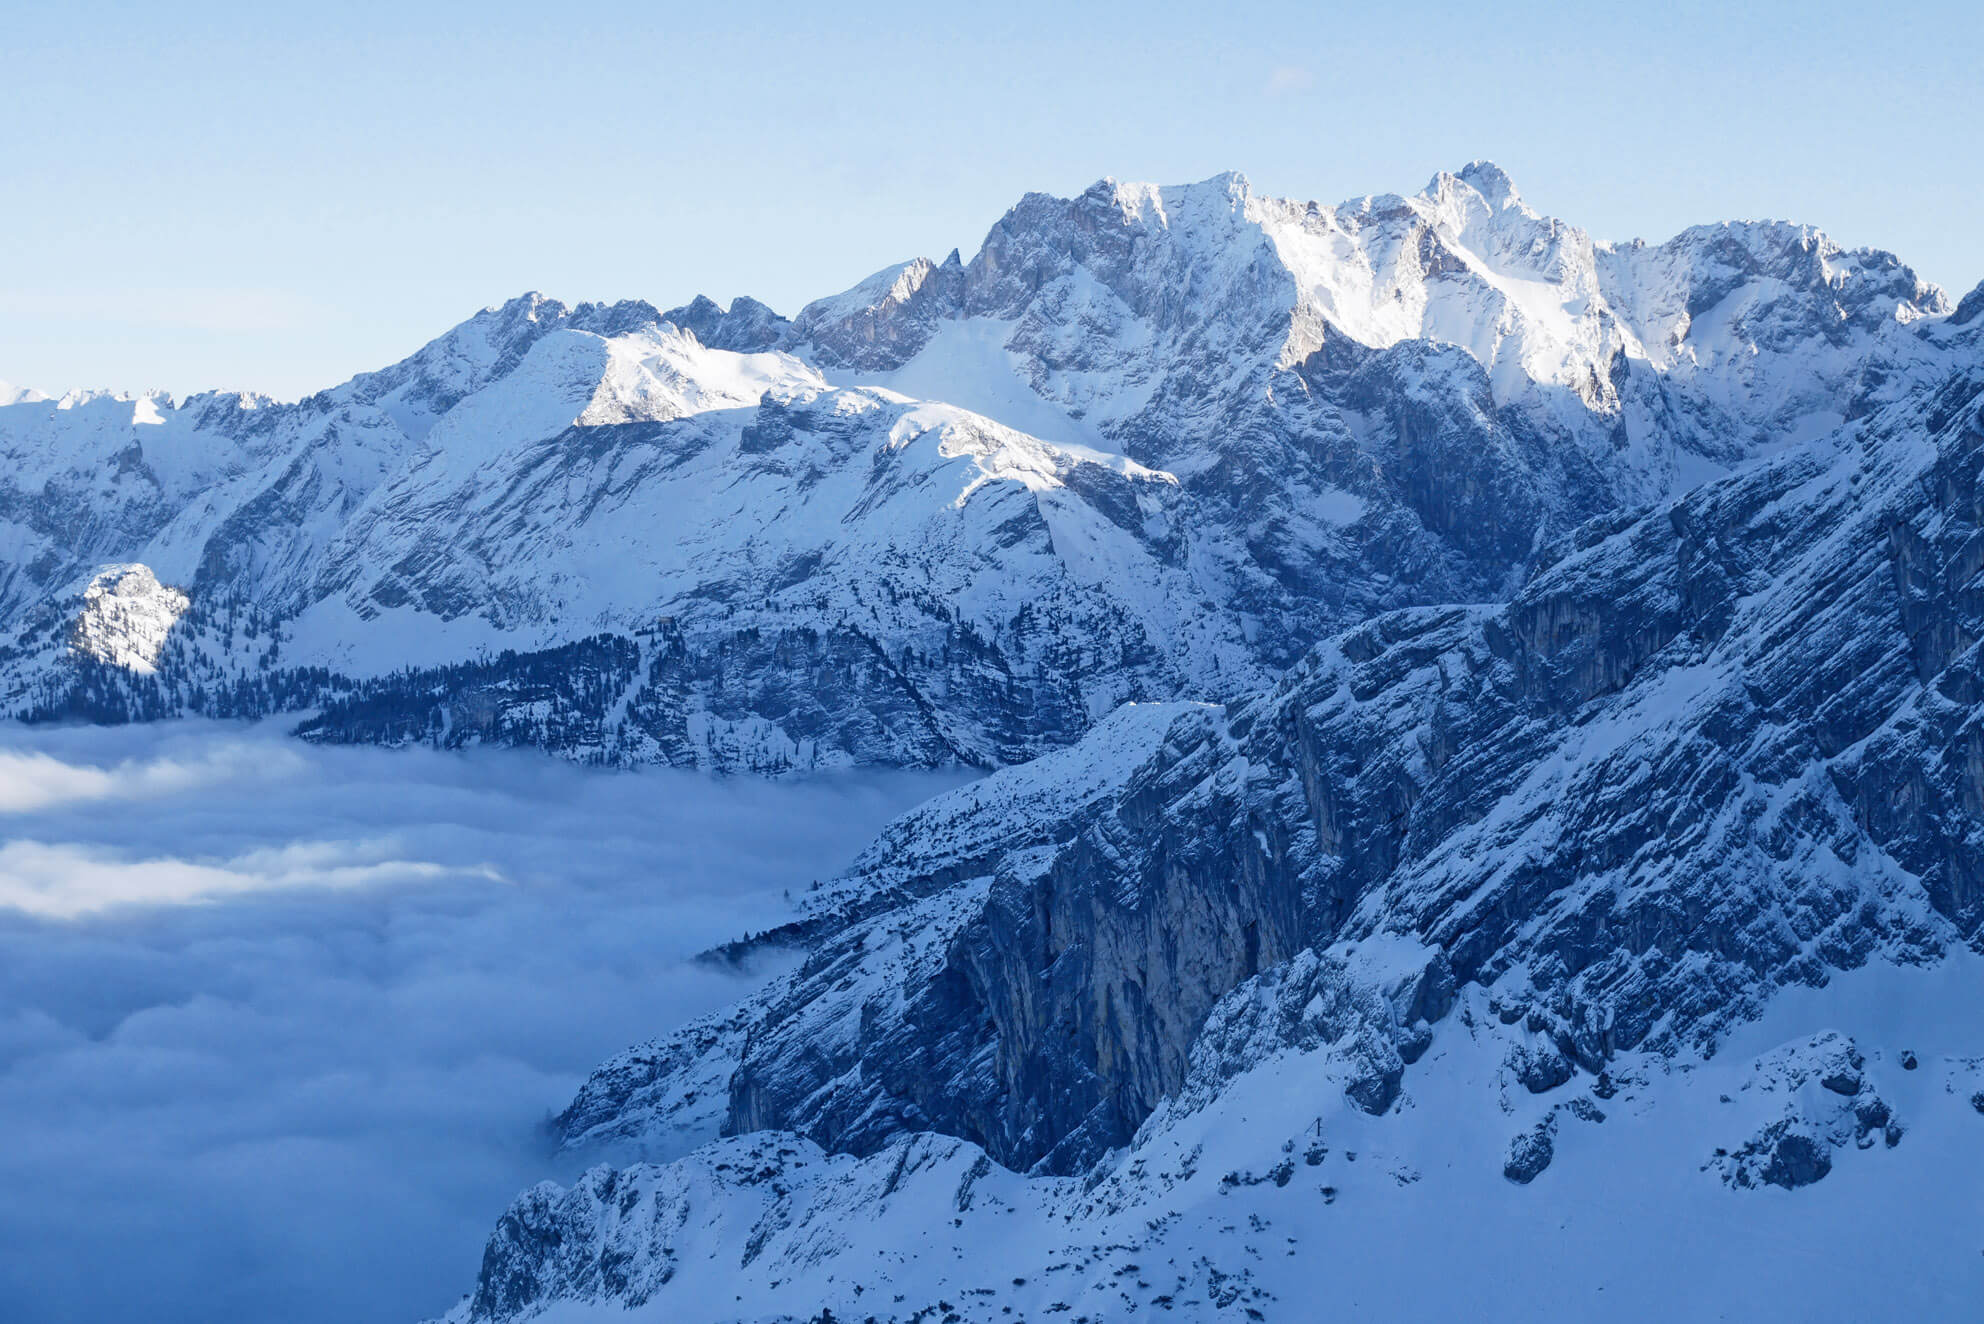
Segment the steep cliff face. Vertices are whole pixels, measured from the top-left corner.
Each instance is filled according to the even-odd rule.
[[[945,319],[996,324],[1006,352],[1041,397],[1148,462],[1186,471],[1231,441],[1210,423],[1248,417],[1267,451],[1299,450],[1302,433],[1356,429],[1358,407],[1288,372],[1335,345],[1381,351],[1416,342],[1456,347],[1482,368],[1489,409],[1508,411],[1504,425],[1548,443],[1533,456],[1547,467],[1577,464],[1628,504],[1672,494],[1734,459],[1826,430],[1852,409],[1864,364],[1916,356],[1908,325],[1950,312],[1949,300],[1886,253],[1842,250],[1813,228],[1768,222],[1696,227],[1661,245],[1610,245],[1528,206],[1502,171],[1480,161],[1410,197],[1378,195],[1335,206],[1260,197],[1236,174],[1174,189],[1104,181],[1074,200],[1030,194],[994,228],[970,264],[913,262],[839,298],[811,306],[795,323],[793,345],[826,365],[878,369],[943,357]],[[868,307],[915,309],[915,316],[875,319]]]
[[[1671,496],[1734,465],[1883,407],[1938,359],[1947,300],[1886,254],[1841,251],[1809,228],[1746,224],[1688,232],[1661,246],[1607,246],[1528,207],[1498,170],[1479,163],[1410,197],[1380,196],[1332,207],[1259,197],[1236,175],[1173,189],[1105,181],[1072,200],[1029,195],[993,228],[977,255],[896,266],[787,320],[754,301],[566,306],[532,295],[483,312],[399,364],[290,405],[247,396],[21,399],[0,406],[0,702],[9,713],[98,718],[319,708],[318,739],[536,743],[583,760],[653,760],[771,771],[855,762],[1004,764],[1065,745],[1123,700],[1218,699],[1263,687],[1319,640],[1388,609],[1508,597],[1547,543],[1591,516]],[[62,651],[77,592],[106,564],[139,564],[192,603],[150,674]],[[260,620],[254,650],[201,636],[204,621]]]
[[[1398,940],[1341,945],[1265,972],[1220,1001],[1201,1034],[1185,1084],[1126,1144],[1079,1177],[1018,1176],[969,1141],[927,1132],[903,1135],[864,1158],[824,1151],[803,1136],[769,1130],[713,1142],[672,1163],[595,1168],[566,1188],[546,1183],[520,1196],[490,1235],[476,1284],[450,1321],[872,1318],[879,1320],[1160,1317],[1237,1322],[1339,1308],[1386,1316],[1507,1319],[1590,1311],[1649,1321],[1670,1313],[1958,1313],[1980,1282],[1964,1211],[1980,1165],[1975,1015],[1949,1001],[1984,967],[1962,956],[1948,979],[1918,967],[1861,971],[1710,1058],[1624,1052],[1598,1077],[1538,1072],[1548,1041],[1498,1014],[1491,993],[1418,978],[1427,950]],[[1427,994],[1453,999],[1436,1027],[1403,1021]]]
[[[1978,592],[1984,379],[1971,364],[1835,434],[1640,515],[1591,523],[1563,542],[1507,605],[1394,612],[1322,645],[1268,692],[1219,707],[1125,709],[1048,766],[1007,770],[931,812],[1017,824],[1001,856],[923,859],[925,833],[911,823],[823,903],[812,957],[735,1018],[725,1131],[794,1130],[829,1148],[869,1154],[908,1130],[967,1137],[1006,1166],[1074,1173],[1117,1145],[1186,1080],[1194,1040],[1219,998],[1304,951],[1404,935],[1430,952],[1397,1024],[1438,1020],[1456,984],[1494,988],[1496,1013],[1540,1037],[1535,1079],[1599,1072],[1617,1053],[1707,1048],[1787,984],[1815,984],[1875,957],[1924,962],[1979,937]],[[641,1134],[639,1111],[617,1066],[603,1071],[565,1120],[569,1136]],[[1109,788],[1048,823],[1015,806],[1036,774],[1056,781],[1084,759]],[[639,1082],[648,1099],[669,1094],[665,1072]]]
[[[462,1322],[638,1310],[776,1319],[822,1308],[894,1318],[1171,1310],[1206,1319],[1272,1317],[1327,1277],[1353,1285],[1380,1264],[1385,1309],[1518,1317],[1570,1281],[1670,1306],[1680,1297],[1941,1310],[1976,1280],[1922,1202],[1953,1173],[1975,1173],[1984,1078],[1969,997],[1984,944],[1979,648],[1984,648],[1984,344],[1951,325],[1932,334],[1947,363],[1837,431],[1645,511],[1592,521],[1539,553],[1537,569],[1507,603],[1390,612],[1320,645],[1271,689],[1221,705],[1161,704],[1122,708],[1070,749],[984,779],[904,816],[778,940],[809,945],[805,964],[740,1006],[603,1065],[559,1122],[569,1147],[662,1159],[527,1193],[497,1227]],[[1780,1275],[1740,1250],[1761,1217],[1777,1237],[1829,1248],[1823,1260]],[[1677,1224],[1723,1231],[1666,1245],[1643,1266],[1619,1247]],[[1416,1275],[1417,1236],[1448,1248],[1451,1273]],[[1560,1254],[1544,1250],[1592,1210],[1613,1207]],[[1839,1199],[1804,1191],[1850,1171]]]

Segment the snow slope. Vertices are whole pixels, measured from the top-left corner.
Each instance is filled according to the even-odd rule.
[[[781,941],[804,944],[805,963],[742,1004],[605,1063],[559,1121],[568,1147],[612,1159],[574,1188],[530,1191],[499,1224],[460,1320],[591,1319],[631,1309],[710,1319],[1091,1317],[1275,1318],[1306,1307],[1325,1283],[1366,1314],[1671,1318],[1675,1314],[1962,1318],[1981,1281],[1973,1178],[1984,1133],[1984,1057],[1972,990],[1984,941],[1983,597],[1984,343],[1962,323],[1935,331],[1948,373],[1828,434],[1645,511],[1597,519],[1541,551],[1535,573],[1506,603],[1400,610],[1327,640],[1269,690],[1225,704],[1126,707],[1070,749],[943,797],[899,820]]]
[[[1383,195],[1332,206],[1260,197],[1237,175],[1168,188],[1104,181],[1073,200],[1030,194],[994,226],[976,255],[897,265],[786,320],[754,301],[564,306],[533,294],[484,311],[403,361],[288,406],[245,395],[31,398],[0,406],[0,701],[14,715],[95,718],[318,709],[320,739],[540,744],[580,759],[651,760],[771,770],[853,762],[998,764],[1065,744],[1123,699],[1220,698],[1264,684],[1318,640],[1388,608],[1506,597],[1547,542],[1590,516],[1665,497],[1896,399],[1945,365],[1949,301],[1886,254],[1842,251],[1811,228],[1754,222],[1692,230],[1661,245],[1609,245],[1533,210],[1495,167],[1478,162],[1410,197]],[[151,674],[66,651],[80,582],[104,564],[141,564],[192,603]],[[254,618],[252,647],[228,622]]]
[[[749,1000],[605,1062],[557,1123],[565,1144],[613,1160],[572,1188],[529,1191],[500,1223],[458,1321],[618,1318],[1278,1318],[1313,1309],[1320,1280],[1361,1313],[1956,1316],[1981,1285],[1972,1187],[1984,1083],[1970,1002],[1984,917],[1984,291],[1951,303],[1893,258],[1776,221],[1698,227],[1661,244],[1605,244],[1530,207],[1498,169],[1478,162],[1419,191],[1326,205],[1260,197],[1237,175],[1176,188],[1104,181],[1075,198],[1024,197],[967,260],[910,260],[784,319],[754,301],[564,306],[532,295],[483,312],[401,363],[286,407],[248,396],[71,397],[0,404],[0,697],[11,714],[101,720],[297,711],[315,740],[543,746],[573,758],[777,772],[850,763],[975,764],[1001,770],[900,819],[791,926],[731,948],[796,946],[804,959]]]
[[[1950,970],[1868,970],[1770,1017],[1713,1060],[1628,1056],[1605,1078],[1534,1096],[1503,1065],[1524,1032],[1500,1024],[1477,995],[1464,1000],[1417,1064],[1392,1111],[1374,1118],[1348,1101],[1328,1044],[1257,1060],[1199,1109],[1163,1113],[1086,1178],[1023,1178],[989,1162],[970,1142],[925,1133],[862,1159],[825,1153],[800,1136],[767,1131],[715,1143],[672,1165],[596,1168],[569,1189],[545,1183],[520,1197],[492,1235],[477,1288],[450,1321],[737,1320],[1282,1319],[1348,1317],[1384,1319],[1964,1319],[1984,1285],[1973,1192],[1984,1173],[1977,1024],[1960,993],[1982,973],[1973,958]],[[1862,1106],[1878,1096],[1904,1134],[1828,1147],[1830,1172],[1809,1187],[1737,1186],[1721,1178],[1716,1154],[1785,1119],[1831,1115],[1847,1102],[1812,1076],[1844,1039],[1863,1060],[1854,1076]],[[1503,1175],[1512,1140],[1541,1128],[1552,1136],[1549,1166],[1522,1185]]]

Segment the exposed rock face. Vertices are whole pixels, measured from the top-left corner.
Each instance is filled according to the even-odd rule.
[[[740,1297],[731,1291],[746,1277],[786,1278],[860,1244],[864,1227],[845,1221],[850,1206],[896,1203],[924,1227],[951,1229],[951,1219],[981,1203],[1003,1206],[1019,1180],[994,1170],[970,1145],[943,1137],[908,1137],[873,1165],[826,1153],[790,1135],[758,1135],[724,1142],[679,1165],[594,1169],[568,1189],[546,1183],[528,1192],[505,1214],[485,1251],[476,1289],[449,1318],[471,1324],[530,1319],[552,1305],[590,1305],[617,1314],[654,1303],[689,1318],[721,1318]],[[913,1315],[897,1303],[871,1298],[871,1308],[901,1319]],[[926,1320],[944,1315],[935,1299],[918,1303]],[[812,1318],[841,1318],[808,1305]]]
[[[1277,1052],[1325,1053],[1338,1063],[1345,1077],[1343,1093],[1353,1107],[1374,1116],[1387,1112],[1398,1098],[1406,1067],[1420,1057],[1431,1039],[1430,1023],[1445,1017],[1456,995],[1451,970],[1438,953],[1405,945],[1374,962],[1368,951],[1359,962],[1354,952],[1306,950],[1239,986],[1215,1005],[1193,1043],[1185,1082],[1172,1099],[1176,1111],[1207,1107],[1238,1076]]]
[[[1543,1094],[1555,1089],[1571,1079],[1575,1069],[1567,1057],[1553,1045],[1547,1043],[1543,1045],[1522,1045],[1511,1055],[1510,1066],[1514,1075],[1531,1094]]]
[[[1777,1051],[1760,1061],[1755,1077],[1744,1088],[1784,1099],[1780,1112],[1734,1150],[1718,1149],[1713,1163],[1729,1186],[1743,1188],[1767,1185],[1793,1189],[1822,1180],[1833,1168],[1832,1151],[1851,1143],[1865,1150],[1880,1142],[1890,1149],[1900,1143],[1906,1131],[1890,1106],[1864,1077],[1865,1060],[1852,1040],[1831,1032]]]
[[[1029,195],[993,228],[976,256],[896,266],[787,320],[754,301],[564,306],[532,295],[483,312],[403,362],[288,406],[249,396],[22,399],[0,406],[0,713],[118,720],[193,711],[237,716],[313,707],[321,740],[533,743],[588,761],[661,761],[769,771],[864,762],[1006,764],[1068,744],[1123,700],[1221,699],[1262,688],[1319,640],[1391,608],[1506,598],[1549,542],[1592,516],[1658,499],[1891,400],[1937,355],[1947,300],[1886,254],[1841,251],[1809,228],[1746,224],[1690,231],[1663,245],[1608,246],[1528,208],[1502,173],[1480,162],[1415,194],[1326,206],[1259,197],[1236,175],[1176,189],[1104,182],[1071,200]],[[188,644],[144,671],[73,663],[61,646],[73,585],[105,562],[139,563],[192,599]],[[225,621],[260,620],[252,649]]]
[[[1878,957],[1925,963],[1981,941],[1984,905],[1984,322],[1880,253],[1845,253],[1798,226],[1713,226],[1656,246],[1606,247],[1527,208],[1501,172],[1479,164],[1424,191],[1330,208],[1255,197],[1237,177],[1176,190],[1105,183],[1074,199],[1025,198],[970,261],[908,262],[786,320],[753,303],[564,308],[533,297],[487,312],[402,364],[289,407],[247,398],[27,401],[2,406],[0,693],[11,714],[119,719],[315,708],[314,739],[544,746],[577,757],[776,771],[859,762],[1004,765],[899,821],[778,940],[806,956],[752,1000],[602,1066],[560,1121],[567,1139],[693,1158],[532,1192],[500,1227],[464,1319],[518,1320],[552,1303],[653,1304],[700,1272],[707,1293],[746,1267],[825,1299],[823,1266],[866,1253],[865,1218],[934,1255],[957,1255],[973,1208],[1167,1234],[1155,1191],[1290,1192],[1333,1206],[1361,1149],[1323,1133],[1400,1122],[1456,1019],[1480,1062],[1443,1068],[1504,1107],[1481,1170],[1499,1198],[1573,1161],[1622,1064],[1711,1049],[1787,984],[1815,986]],[[1903,1138],[1874,1049],[1819,1037],[1759,1061],[1756,1091],[1708,1166],[1734,1187],[1800,1187]],[[1251,1266],[1204,1256],[1159,1285],[1116,1243],[1086,1248],[1114,1282],[1080,1287],[1099,1312],[1163,1309],[1188,1290],[1215,1317],[1271,1301]],[[1272,1124],[1268,1161],[1200,1162],[1220,1132]],[[1014,1283],[1007,1297],[1045,1317],[1078,1293]],[[1403,1190],[1426,1174],[1388,1154],[1383,1179]]]
[[[1503,1174],[1506,1179],[1519,1185],[1527,1185],[1548,1168],[1553,1159],[1557,1121],[1554,1111],[1528,1131],[1519,1134],[1510,1143],[1508,1157],[1503,1168]]]
[[[81,607],[68,641],[73,656],[145,675],[153,674],[169,633],[190,605],[185,594],[160,584],[147,566],[113,566],[97,574],[83,591]]]
[[[1799,1188],[1917,1141],[1882,1048],[1827,1031],[1736,1064],[1714,1056],[1778,992],[1880,961],[1925,964],[1984,946],[1984,673],[1984,339],[1901,268],[1792,227],[1719,227],[1656,248],[1606,249],[1528,212],[1500,174],[1478,166],[1413,198],[1311,210],[1255,199],[1235,180],[1178,192],[1106,185],[1072,201],[1027,198],[970,263],[910,264],[796,318],[782,341],[837,371],[907,382],[987,323],[1044,400],[1143,466],[1173,474],[1207,524],[1262,535],[1220,543],[1234,596],[1267,619],[1346,620],[1272,683],[1224,701],[1122,707],[1068,748],[996,774],[905,816],[779,940],[806,948],[804,964],[740,1006],[603,1065],[560,1121],[569,1144],[631,1146],[678,1161],[528,1195],[492,1242],[491,1295],[457,1318],[518,1319],[548,1301],[627,1301],[666,1266],[776,1258],[766,1302],[793,1280],[830,1297],[825,1269],[892,1282],[852,1227],[871,1218],[922,1257],[960,1256],[973,1227],[1106,1228],[1071,1263],[1080,1293],[1017,1276],[976,1300],[888,1301],[879,1310],[993,1319],[995,1308],[1267,1312],[1271,1255],[1312,1219],[1374,1170],[1395,1190],[1441,1176],[1348,1137],[1384,1137],[1463,1082],[1497,1111],[1479,1169],[1499,1201],[1573,1182],[1580,1154],[1641,1123],[1649,1095],[1725,1069],[1743,1082],[1691,1104],[1725,1139],[1676,1151],[1710,1186]],[[1170,1290],[1145,1272],[1244,1224],[1256,1235],[1243,1266],[1206,1252]],[[683,1257],[684,1232],[737,1212],[730,1242]],[[1314,537],[1326,489],[1362,503],[1335,535]],[[708,1171],[751,1157],[753,1190],[717,1192]],[[1335,598],[1303,586],[1321,564],[1358,567]],[[1977,1079],[1944,1055],[1949,1114]],[[696,1182],[665,1230],[631,1229]],[[1457,606],[1394,595],[1399,581],[1472,600]],[[1537,304],[1523,271],[1584,302]],[[1242,364],[1245,392],[1215,384],[1214,364]],[[632,1266],[624,1291],[598,1286],[606,1262]],[[1852,383],[1790,364],[1857,364]]]
[[[1544,1177],[1554,1188],[1613,1107],[1639,1111],[1663,1057],[1711,1050],[1786,984],[1819,985],[1876,958],[1925,963],[1980,944],[1978,668],[1984,354],[1944,331],[1954,365],[1838,432],[1639,514],[1596,521],[1543,551],[1538,571],[1504,604],[1391,612],[1319,646],[1271,690],[1222,705],[1153,705],[1120,710],[1072,748],[938,799],[895,825],[791,935],[812,945],[805,965],[741,1007],[602,1068],[563,1121],[572,1141],[645,1139],[664,1157],[718,1127],[762,1147],[793,1136],[852,1157],[848,1177],[794,1187],[790,1210],[757,1218],[746,1240],[850,1266],[821,1241],[819,1205],[834,1190],[880,1190],[916,1146],[945,1146],[956,1172],[1035,1171],[1009,1208],[1043,1200],[1046,1225],[1133,1218],[1156,1238],[1193,1199],[1336,1203],[1358,1151],[1324,1135],[1350,1115],[1406,1124],[1416,1077],[1464,1032],[1514,1125],[1498,1174],[1512,1192]],[[1702,1166],[1730,1188],[1799,1188],[1918,1140],[1889,1100],[1889,1057],[1827,1032],[1742,1063],[1723,1101],[1731,1136]],[[1209,1143],[1265,1117],[1268,1163],[1200,1162]],[[838,1206],[846,1219],[894,1217],[892,1198],[867,1195]],[[1953,1111],[1976,1089],[1975,1070],[1943,1058]],[[683,1181],[720,1148],[638,1178]],[[1199,1301],[1233,1281],[1229,1266],[1208,1262]],[[1387,1182],[1417,1183],[1418,1169],[1387,1158]],[[729,1082],[721,1110],[699,1101],[715,1079]]]
[[[467,1319],[482,1321],[524,1318],[551,1298],[604,1302],[623,1308],[641,1307],[675,1278],[680,1260],[741,1229],[709,1226],[690,1213],[698,1198],[740,1196],[752,1201],[760,1218],[797,1182],[814,1175],[813,1169],[851,1166],[781,1139],[740,1143],[683,1182],[679,1170],[650,1181],[648,1173],[596,1169],[567,1191],[546,1184],[534,1189],[505,1214],[486,1248],[475,1294],[467,1303]]]
[[[793,1128],[830,1147],[868,1154],[904,1131],[935,1130],[972,1139],[1006,1165],[1072,1172],[1128,1139],[1145,1116],[1186,1083],[1193,1044],[1222,996],[1307,950],[1404,935],[1443,963],[1423,985],[1493,984],[1503,1016],[1539,1040],[1511,1068],[1528,1091],[1548,1090],[1628,1049],[1708,1044],[1785,982],[1816,983],[1879,952],[1922,960],[1979,935],[1977,689],[1979,472],[1984,462],[1984,380],[1971,367],[1841,433],[1645,513],[1580,529],[1505,606],[1394,612],[1318,648],[1270,692],[1224,706],[1126,710],[1053,765],[1056,780],[1079,760],[1106,771],[1109,789],[1047,825],[1026,814],[1002,856],[923,867],[913,831],[848,881],[850,896],[897,895],[905,905],[830,931],[798,974],[761,997],[737,1046],[726,1129]],[[1033,774],[1023,767],[972,788],[972,811],[1000,821]],[[1393,1089],[1379,1069],[1369,1092],[1375,1106]]]

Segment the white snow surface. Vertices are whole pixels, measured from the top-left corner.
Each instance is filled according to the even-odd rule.
[[[1815,229],[1765,222],[1696,228],[1660,245],[1605,243],[1529,207],[1500,170],[1479,161],[1411,196],[1379,195],[1332,206],[1259,196],[1236,174],[1175,188],[1105,181],[1071,201],[1031,195],[998,224],[972,262],[913,260],[809,306],[757,353],[715,348],[645,304],[564,306],[535,293],[486,310],[399,363],[286,407],[252,395],[1,394],[0,628],[17,629],[102,563],[137,564],[210,606],[253,607],[284,628],[283,662],[366,677],[680,619],[686,628],[855,628],[892,655],[929,644],[937,621],[902,600],[942,601],[980,635],[1013,634],[1026,603],[1078,638],[1098,611],[1136,624],[1176,692],[1213,698],[1262,682],[1303,644],[1261,624],[1300,614],[1306,632],[1412,599],[1412,585],[1360,560],[1359,545],[1392,546],[1385,521],[1438,519],[1387,494],[1300,471],[1311,435],[1346,435],[1379,452],[1396,443],[1368,416],[1308,397],[1313,359],[1340,340],[1380,352],[1411,344],[1458,348],[1485,372],[1495,407],[1624,505],[1661,497],[1838,424],[1869,380],[1897,392],[1942,351],[1929,333],[1949,301],[1886,254],[1842,250]],[[1138,692],[1138,681],[1098,660],[1088,699],[1097,713]],[[1467,392],[1446,373],[1400,368],[1416,399]],[[766,441],[772,406],[810,419],[796,444]],[[1536,490],[1542,519],[1590,512],[1546,483]],[[1008,536],[1027,503],[1050,532],[1046,546]],[[1088,464],[1110,471],[1132,492],[1073,481]],[[0,685],[12,703],[28,691],[19,666]],[[755,713],[771,742],[805,739]],[[1453,555],[1433,540],[1417,563]]]
[[[45,394],[32,388],[19,387],[0,379],[0,406],[41,401],[48,398]]]
[[[201,639],[202,656],[252,671],[267,656],[366,677],[669,623],[689,636],[850,627],[888,656],[942,648],[953,625],[996,634],[1055,611],[1054,651],[1013,654],[1016,672],[1087,661],[1136,633],[1198,698],[1261,684],[1266,571],[1353,565],[1332,588],[1357,605],[1395,603],[1391,571],[1356,561],[1353,534],[1434,517],[1358,472],[1295,475],[1310,440],[1351,437],[1380,476],[1405,433],[1384,408],[1453,409],[1590,477],[1609,509],[1670,496],[1801,445],[1830,501],[1756,518],[1816,519],[1928,472],[1904,431],[1865,485],[1841,438],[1975,348],[1937,329],[1950,301],[1892,259],[1777,221],[1698,227],[1659,245],[1605,243],[1529,207],[1502,172],[1479,161],[1419,191],[1329,205],[1259,197],[1239,175],[1176,188],[1105,181],[1076,199],[1026,198],[970,263],[909,261],[802,310],[767,349],[728,350],[643,305],[566,307],[533,294],[482,313],[402,362],[286,408],[246,395],[41,397],[0,387],[0,624],[59,610],[63,630],[0,666],[7,699],[65,653],[148,676],[208,599],[266,613],[270,653]],[[1984,1293],[1974,1197],[1984,1171],[1984,1045],[1973,953],[1910,967],[1888,948],[1819,988],[1778,991],[1709,1058],[1690,1040],[1531,1095],[1507,1066],[1532,1044],[1471,986],[1379,1117],[1345,1103],[1352,1049],[1424,951],[1380,934],[1386,913],[1477,883],[1462,912],[1556,843],[1562,800],[1608,767],[1654,763],[1710,697],[1742,687],[1736,651],[1645,678],[1561,742],[1481,818],[1354,915],[1374,936],[1300,960],[1345,973],[1302,1013],[1322,1043],[1291,1047],[1248,1029],[1287,969],[1228,993],[1183,1088],[1087,1177],[1021,1179],[963,1139],[918,1134],[858,1160],[779,1131],[713,1140],[745,1020],[717,1012],[683,1097],[654,1100],[653,1129],[586,1137],[655,1159],[527,1193],[491,1244],[550,1287],[520,1304],[468,1299],[450,1320],[933,1318],[1307,1318],[1320,1288],[1347,1314],[1415,1318],[1961,1318]],[[906,841],[959,876],[861,929],[860,987],[821,1014],[823,1046],[858,1044],[934,966],[987,885],[984,861],[1104,792],[1207,710],[1187,702],[1116,707],[1131,684],[1105,667],[1084,678],[1090,742],[938,799],[887,828],[856,871],[868,886]],[[1843,516],[1735,608],[1758,647],[1848,536]],[[701,711],[689,726],[702,751],[774,751],[790,767],[806,742],[769,716]],[[1798,1191],[1743,1181],[1773,1126],[1823,1144],[1833,1171]],[[1396,400],[1328,395],[1342,363],[1393,363]],[[1881,904],[1884,880],[1811,857],[1771,865],[1814,886],[1838,877]],[[1580,506],[1539,478],[1536,542]],[[1523,1185],[1504,1175],[1526,1137],[1550,1141],[1552,1160]],[[1751,786],[1733,799],[1767,822],[1785,791]],[[1843,1098],[1878,1099],[1894,1121],[1866,1130]],[[203,872],[157,897],[179,900],[228,890]],[[1023,878],[1048,849],[1021,845],[998,863]],[[1862,1079],[1851,1094],[1824,1083],[1845,1060]],[[812,900],[820,910],[855,899],[845,883]]]
[[[190,603],[184,592],[161,585],[149,569],[143,565],[109,566],[93,577],[82,593],[83,604],[68,646],[73,653],[140,674],[151,674],[169,633]]]
[[[1819,988],[1784,993],[1714,1059],[1628,1056],[1613,1066],[1603,1098],[1590,1081],[1534,1096],[1509,1076],[1505,1062],[1526,1035],[1497,1023],[1479,989],[1441,1026],[1396,1108],[1376,1118],[1349,1105],[1332,1045],[1259,1059],[1199,1108],[1163,1108],[1128,1147],[1086,1178],[1024,1178],[988,1163],[974,1144],[942,1136],[910,1136],[867,1160],[826,1154],[801,1137],[771,1131],[716,1142],[670,1164],[594,1169],[570,1188],[544,1184],[521,1197],[511,1217],[558,1216],[584,1239],[556,1257],[566,1267],[613,1265],[630,1289],[589,1299],[582,1288],[516,1316],[558,1324],[611,1320],[763,1321],[834,1318],[1269,1320],[1336,1317],[1375,1319],[1961,1319],[1984,1290],[1973,1193],[1984,1178],[1984,1117],[1970,1099],[1984,1084],[1973,989],[1984,965],[1968,954],[1931,969],[1876,963]],[[1862,1095],[1884,1099],[1904,1132],[1898,1143],[1839,1147],[1826,1180],[1797,1190],[1727,1184],[1716,1157],[1773,1122],[1842,1104],[1802,1068],[1842,1042],[1864,1057]],[[1511,1140],[1543,1124],[1554,1134],[1554,1159],[1527,1185],[1502,1173]],[[481,1319],[468,1299],[448,1319]]]

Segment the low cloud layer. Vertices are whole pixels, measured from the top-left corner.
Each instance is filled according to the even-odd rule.
[[[10,817],[42,810],[107,801],[137,802],[199,789],[204,786],[275,781],[306,775],[308,763],[303,749],[262,739],[216,737],[202,740],[175,738],[162,742],[149,734],[138,741],[149,748],[146,757],[126,757],[109,764],[71,759],[105,759],[122,741],[108,732],[70,733],[59,742],[73,752],[66,759],[41,748],[12,746],[28,737],[26,731],[7,731],[7,745],[0,747],[0,816]]]
[[[8,1321],[409,1321],[441,1312],[471,1281],[492,1221],[520,1187],[570,1175],[543,1150],[538,1128],[603,1056],[743,994],[747,981],[688,962],[696,950],[789,914],[782,893],[836,872],[888,817],[956,779],[905,775],[778,785],[673,772],[593,773],[533,756],[309,749],[257,728],[182,723],[161,728],[0,732],[0,1134],[0,1296]]]

